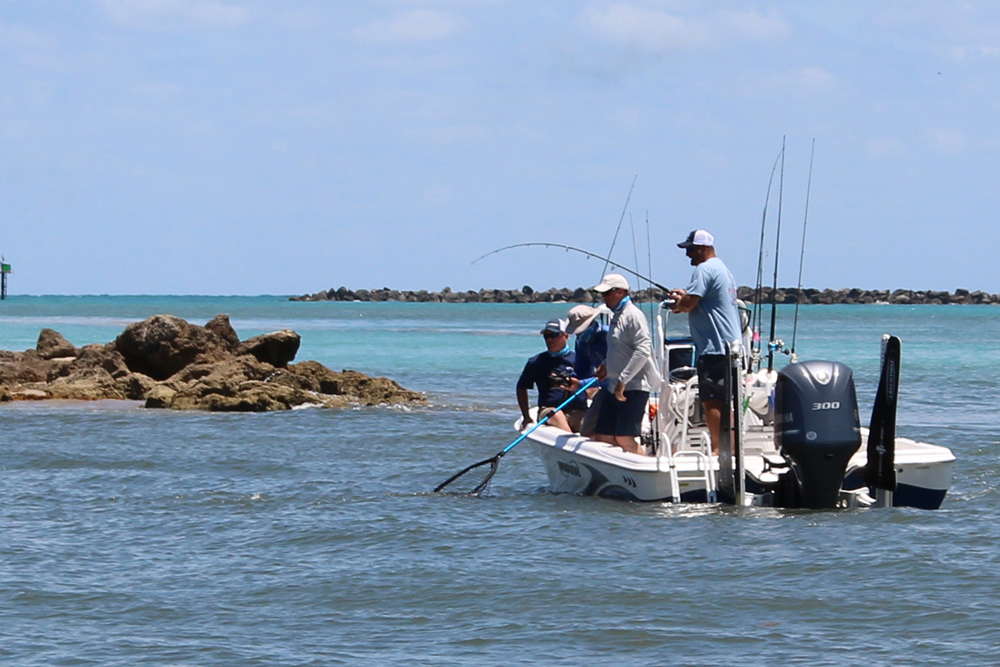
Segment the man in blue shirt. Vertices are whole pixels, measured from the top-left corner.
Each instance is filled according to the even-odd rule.
[[[560,411],[552,414],[552,409],[559,406],[570,394],[568,387],[575,376],[574,367],[577,358],[569,346],[566,320],[556,319],[548,322],[541,331],[544,338],[547,350],[528,360],[517,383],[517,398],[522,417],[522,430],[529,428],[534,420],[530,417],[528,391],[534,386],[538,391],[538,420],[551,413],[547,424],[568,431],[578,431],[587,407],[586,396],[582,393]]]
[[[573,307],[569,310],[567,333],[576,335],[575,352],[576,357],[575,368],[577,379],[572,382],[569,388],[574,391],[596,376],[598,369],[606,362],[608,326],[598,319],[602,313],[612,314],[609,310],[581,304]],[[586,395],[592,400],[580,427],[580,433],[588,437],[594,434],[601,403],[604,395],[599,384],[595,384],[585,391]]]
[[[711,438],[713,453],[717,455],[721,428],[721,408],[725,397],[724,384],[729,365],[726,355],[726,344],[742,340],[735,282],[727,267],[715,253],[713,236],[705,230],[694,230],[678,247],[685,249],[691,263],[695,267],[690,284],[686,289],[671,290],[671,296],[675,301],[673,313],[689,312],[689,325],[697,356],[697,366],[699,381],[699,397],[703,406]]]

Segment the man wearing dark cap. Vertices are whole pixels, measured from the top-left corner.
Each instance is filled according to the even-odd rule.
[[[561,410],[553,413],[553,409],[563,403],[570,394],[567,388],[574,376],[575,353],[568,346],[567,320],[555,319],[549,321],[541,331],[547,350],[528,359],[516,386],[517,399],[522,416],[522,430],[530,427],[533,421],[530,415],[528,391],[534,386],[538,391],[538,420],[551,414],[546,424],[571,432],[578,431],[587,407],[586,395],[582,393]]]
[[[721,428],[721,408],[726,397],[724,390],[725,375],[730,371],[726,355],[726,344],[742,340],[735,282],[727,267],[715,254],[714,237],[708,232],[700,229],[691,232],[685,241],[677,245],[684,248],[694,270],[690,285],[685,289],[671,290],[671,296],[675,302],[672,310],[676,313],[689,313],[689,325],[697,356],[697,367],[699,382],[699,397],[704,409],[711,439],[713,453],[717,455]]]

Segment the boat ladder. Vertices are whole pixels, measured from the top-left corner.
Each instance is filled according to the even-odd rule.
[[[710,436],[703,431],[697,435],[698,442],[697,446],[687,449],[682,449],[673,453],[674,463],[673,469],[674,473],[672,482],[677,490],[676,497],[680,497],[680,485],[686,483],[691,486],[702,487],[706,490],[706,502],[713,503],[717,501],[716,478],[711,450]],[[677,459],[692,459],[694,463],[693,467],[684,466],[683,470],[678,467]]]

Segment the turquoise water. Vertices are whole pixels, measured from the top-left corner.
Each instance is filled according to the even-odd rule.
[[[227,415],[150,412],[130,403],[0,405],[4,437],[0,455],[0,663],[15,665],[479,665],[680,664],[995,664],[1000,517],[997,505],[1000,308],[948,306],[826,306],[802,308],[796,345],[800,358],[834,358],[854,368],[863,414],[872,401],[882,332],[903,338],[900,433],[951,447],[958,458],[952,492],[937,513],[908,509],[827,513],[632,504],[549,494],[541,465],[525,447],[506,456],[487,499],[434,496],[427,491],[463,465],[493,454],[515,438],[513,384],[526,357],[541,350],[538,328],[567,305],[297,303],[278,297],[16,297],[0,303],[0,349],[32,348],[42,327],[55,328],[77,345],[112,340],[129,322],[166,312],[200,323],[226,312],[242,337],[287,327],[303,335],[299,358],[391,377],[431,398],[428,407]],[[779,309],[779,333],[791,343],[791,309]]]

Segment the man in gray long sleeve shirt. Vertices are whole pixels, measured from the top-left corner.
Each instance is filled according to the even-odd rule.
[[[608,334],[608,351],[606,364],[598,370],[598,378],[608,378],[605,390],[614,394],[604,397],[597,419],[595,439],[619,446],[628,453],[645,454],[636,439],[641,433],[642,421],[650,391],[658,388],[659,380],[652,360],[652,344],[648,322],[637,306],[630,301],[628,281],[619,274],[607,274],[594,290],[601,294],[607,306],[614,312]]]

